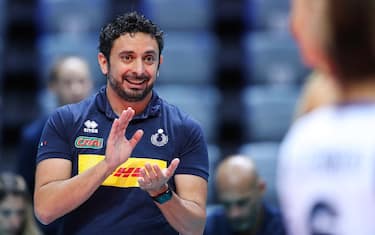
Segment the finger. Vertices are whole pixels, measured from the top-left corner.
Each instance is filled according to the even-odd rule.
[[[151,181],[148,175],[147,174],[145,169],[143,167],[140,171],[141,177],[140,177],[145,185],[149,185],[151,182]]]
[[[124,135],[125,133],[125,131],[129,123],[133,117],[135,113],[135,111],[133,109],[129,107],[128,109],[122,111],[122,112],[119,118],[119,127],[123,132]]]
[[[166,170],[166,176],[169,178],[173,175],[175,171],[178,166],[180,161],[179,158],[174,158],[176,159],[173,159],[171,163],[167,169]]]
[[[147,163],[145,164],[145,168],[149,177],[150,177],[151,182],[155,180],[156,178],[156,176],[152,167],[151,164]]]
[[[157,179],[159,180],[165,178],[165,177],[160,167],[158,166],[160,165],[154,164],[153,166],[153,170],[155,173]]]
[[[130,145],[134,148],[140,140],[142,137],[144,132],[142,131],[144,130],[137,130],[129,141]]]
[[[146,189],[147,188],[147,184],[144,180],[143,178],[139,177],[138,180],[137,179],[139,185],[141,189]]]

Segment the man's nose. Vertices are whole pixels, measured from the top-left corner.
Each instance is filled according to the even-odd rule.
[[[238,217],[241,213],[241,207],[240,207],[236,205],[232,205],[229,210],[229,213],[230,217],[234,218]]]
[[[144,73],[145,67],[142,59],[137,59],[134,64],[134,73],[135,71],[138,76]]]
[[[14,214],[10,216],[9,220],[9,224],[12,229],[19,229],[21,225],[22,220],[22,216],[15,214]]]

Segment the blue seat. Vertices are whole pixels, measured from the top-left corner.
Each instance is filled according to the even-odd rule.
[[[165,38],[165,47],[163,53],[164,61],[160,68],[160,73],[159,82],[168,84],[173,83],[183,83],[187,84],[196,83],[205,84],[213,82],[216,63],[217,39],[213,34],[206,32],[207,33],[199,32],[178,32],[174,31],[172,32],[167,32]]]
[[[1,55],[3,59],[4,57],[4,38],[0,33],[0,57]],[[1,82],[3,78],[4,68],[4,62],[2,63],[0,63],[0,90],[2,90],[2,82]]]
[[[261,85],[249,86],[245,88],[242,94],[242,99],[245,107],[244,114],[245,124],[244,122],[245,133],[247,141],[281,141],[293,121],[296,103],[298,99],[301,90],[301,86],[283,86]]]
[[[222,155],[220,147],[216,144],[208,144],[207,149],[208,147],[209,165],[210,166],[209,170],[208,189],[207,204],[213,204],[217,202],[217,199],[215,187],[215,175],[216,169],[221,160],[222,156],[220,155]]]
[[[5,33],[5,27],[7,19],[7,15],[6,8],[7,3],[6,0],[0,0],[0,38],[4,38],[3,37]]]
[[[96,34],[80,34],[75,36],[70,34],[47,34],[38,38],[37,46],[40,57],[39,56],[40,64],[44,65],[40,67],[40,74],[43,79],[48,79],[48,74],[53,64],[57,58],[67,55],[76,55],[81,56],[86,59],[89,63],[93,78],[94,78],[95,86],[98,87],[106,83],[106,78],[102,74],[99,67],[97,59],[98,49],[97,50],[98,40]]]
[[[173,30],[205,30],[210,29],[213,23],[214,12],[213,10],[213,0],[144,0],[140,0],[140,6],[141,12],[143,12],[146,16],[150,18],[164,30],[168,31]]]
[[[100,29],[107,20],[110,5],[110,1],[104,0],[38,0],[38,24],[41,33],[50,33],[69,32],[73,33],[90,32],[99,32]]]
[[[158,94],[168,102],[178,107],[182,110],[189,114],[200,123],[202,128],[204,132],[205,137],[208,143],[214,143],[216,138],[217,132],[217,118],[218,106],[220,99],[220,93],[215,87],[207,85],[206,86],[186,85],[164,85],[156,83],[155,89]]]
[[[267,184],[265,195],[265,200],[274,206],[278,206],[276,186],[276,173],[278,161],[278,154],[280,142],[249,142],[239,147],[239,153],[249,157],[253,160],[257,167],[258,173]]]
[[[245,58],[245,64],[244,68],[248,83],[264,84],[267,83],[302,83],[303,78],[305,78],[310,71],[303,63],[296,43],[289,33],[261,32],[247,33],[244,38]]]
[[[245,14],[245,22],[248,29],[253,30],[259,31],[268,30],[284,31],[288,30],[289,15],[290,9],[290,0],[245,0],[244,4]]]

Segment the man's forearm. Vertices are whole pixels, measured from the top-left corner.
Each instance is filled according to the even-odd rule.
[[[162,204],[156,203],[169,223],[182,235],[202,235],[206,219],[206,212],[204,208],[196,203],[191,201],[185,200],[180,198],[177,194],[173,193],[172,198],[168,201]]]
[[[87,200],[103,182],[111,172],[104,160],[101,162],[81,174],[75,176],[64,180],[56,180],[40,186],[36,186],[35,193],[35,213],[39,220],[44,224],[49,224],[58,218],[75,209]]]

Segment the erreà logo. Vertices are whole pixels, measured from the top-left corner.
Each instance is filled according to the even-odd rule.
[[[103,140],[102,138],[92,137],[82,136],[80,136],[76,138],[75,143],[75,147],[80,148],[86,148],[99,149],[103,147]]]

